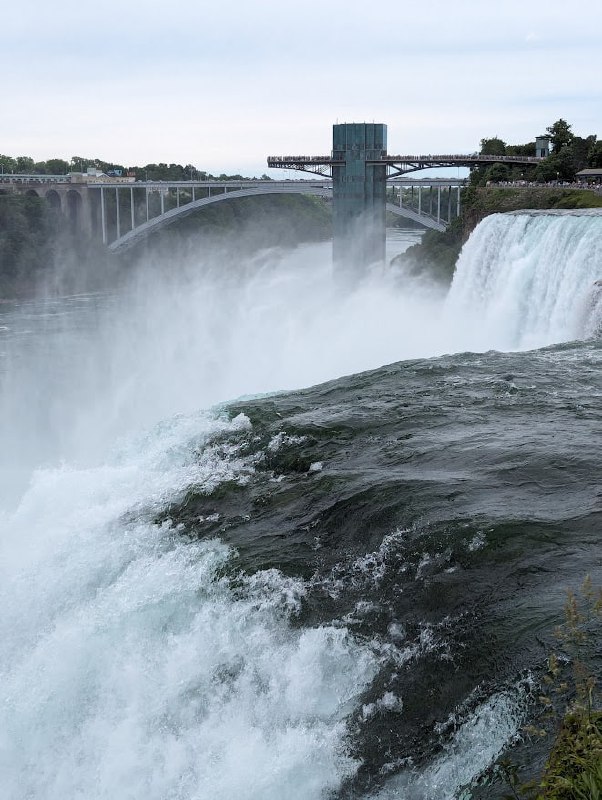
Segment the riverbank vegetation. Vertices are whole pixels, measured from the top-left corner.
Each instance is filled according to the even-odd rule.
[[[395,257],[391,262],[394,267],[401,270],[406,277],[412,277],[423,276],[431,279],[438,283],[449,284],[452,279],[456,263],[464,241],[463,226],[462,218],[457,218],[442,232],[431,230],[426,230],[420,242],[411,246],[403,253]]]
[[[565,607],[565,620],[556,630],[559,655],[553,654],[548,660],[548,668],[543,680],[544,689],[539,700],[545,710],[544,723],[549,723],[556,738],[548,760],[542,781],[531,794],[536,794],[538,800],[600,800],[602,793],[602,698],[599,689],[599,648],[602,614],[602,589],[595,590],[588,575],[578,593],[568,592]],[[556,710],[555,697],[560,698],[564,707],[559,715]],[[535,730],[536,736],[547,733],[545,726],[541,731]]]
[[[468,788],[463,796],[465,800],[490,798],[496,785],[503,787],[503,798],[511,800],[600,800],[602,796],[602,696],[599,689],[600,672],[599,647],[602,617],[602,589],[595,590],[590,577],[586,577],[578,593],[568,590],[564,610],[564,620],[555,631],[555,651],[548,658],[535,693],[530,721],[522,730],[521,738],[481,776],[475,787]],[[543,768],[538,776],[525,782],[524,773],[532,771],[528,762],[530,744],[547,743]]]

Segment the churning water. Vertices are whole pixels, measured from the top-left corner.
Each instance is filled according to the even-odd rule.
[[[528,707],[529,677],[563,602],[557,587],[600,569],[599,446],[602,350],[595,336],[599,329],[602,214],[582,213],[497,215],[482,222],[463,250],[451,291],[374,270],[359,286],[347,287],[333,274],[325,246],[259,256],[233,266],[219,253],[182,265],[146,263],[134,271],[130,285],[115,295],[85,296],[8,308],[0,315],[0,467],[3,480],[0,520],[0,776],[3,797],[13,800],[233,800],[304,800],[363,797],[451,800],[516,736]]]

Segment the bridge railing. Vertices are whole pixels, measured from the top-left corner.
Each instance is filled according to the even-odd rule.
[[[381,161],[390,161],[406,163],[410,163],[436,161],[479,162],[477,161],[488,162],[494,161],[499,162],[532,163],[538,163],[544,160],[540,157],[532,156],[496,155],[470,154],[426,154],[421,155],[388,155],[383,157]]]
[[[373,163],[387,163],[392,162],[407,163],[452,162],[456,163],[489,162],[540,163],[543,159],[536,156],[496,155],[473,154],[431,154],[409,155],[387,155],[375,160]],[[285,155],[287,156],[267,156],[268,165],[278,163],[334,164],[340,163],[342,159],[336,159],[330,156]]]
[[[309,163],[331,163],[333,160],[338,162],[338,159],[333,159],[331,155],[314,156],[294,155],[289,155],[285,156],[267,156],[267,162],[290,161],[297,161]]]
[[[5,183],[69,183],[69,175],[45,175],[33,174],[35,175],[18,174],[2,173],[0,176],[0,182]]]

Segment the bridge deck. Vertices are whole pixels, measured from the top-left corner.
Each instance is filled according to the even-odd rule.
[[[487,164],[504,163],[512,165],[534,166],[545,160],[541,157],[529,156],[499,156],[474,154],[387,155],[375,160],[366,161],[371,165],[380,164],[386,165],[388,172],[388,177],[401,176],[407,173],[430,168],[463,167],[473,167]],[[346,160],[330,156],[268,156],[267,163],[269,168],[292,169],[325,176],[332,173],[333,167],[344,167]]]
[[[374,161],[370,161],[367,163],[381,163],[394,164],[398,163],[411,164],[417,163],[436,164],[443,162],[457,164],[507,163],[536,165],[545,159],[540,157],[530,156],[512,156],[484,155],[472,153],[474,154],[410,155],[388,155]],[[345,163],[344,159],[336,159],[331,156],[268,156],[268,167],[276,168],[283,164],[294,164],[299,165],[306,164],[341,165]]]
[[[40,175],[2,174],[0,178],[0,183],[25,185],[29,184],[33,187],[43,184],[57,184],[62,187],[81,189],[117,189],[121,190],[138,189],[160,190],[201,188],[224,189],[283,186],[298,185],[332,188],[332,180],[328,178],[313,180],[305,178],[278,180],[271,179],[217,180],[155,181],[137,181],[128,183],[112,181],[100,181],[96,179],[89,182],[72,182],[67,175]],[[387,182],[395,186],[454,187],[465,185],[467,179],[457,178],[407,178],[400,176],[393,176],[388,178]]]

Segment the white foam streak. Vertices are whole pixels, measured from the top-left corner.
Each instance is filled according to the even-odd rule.
[[[224,454],[222,469],[216,469],[217,453],[197,461],[190,446],[190,419],[178,419],[172,429],[155,431],[159,441],[172,443],[166,453],[150,435],[133,459],[124,449],[116,461],[85,470],[64,469],[38,472],[31,488],[15,512],[7,516],[0,544],[1,655],[0,772],[6,800],[63,800],[67,797],[226,800],[239,796],[255,800],[278,800],[284,795],[308,800],[337,785],[356,766],[343,750],[344,719],[356,695],[374,675],[377,662],[370,652],[356,644],[343,628],[292,629],[288,619],[298,608],[304,584],[271,571],[257,574],[234,587],[217,573],[230,558],[229,548],[217,541],[186,543],[167,524],[153,524],[152,514],[188,485],[235,478],[249,467],[234,454]],[[229,423],[196,416],[193,442],[199,444],[207,433],[249,425],[242,417]]]
[[[432,763],[418,771],[405,771],[390,780],[385,788],[375,796],[373,800],[391,800],[402,797],[406,800],[452,800],[457,797],[460,789],[469,784],[497,758],[506,744],[518,734],[524,712],[519,691],[496,694],[476,708],[474,712],[460,725],[444,748],[444,752]]]

